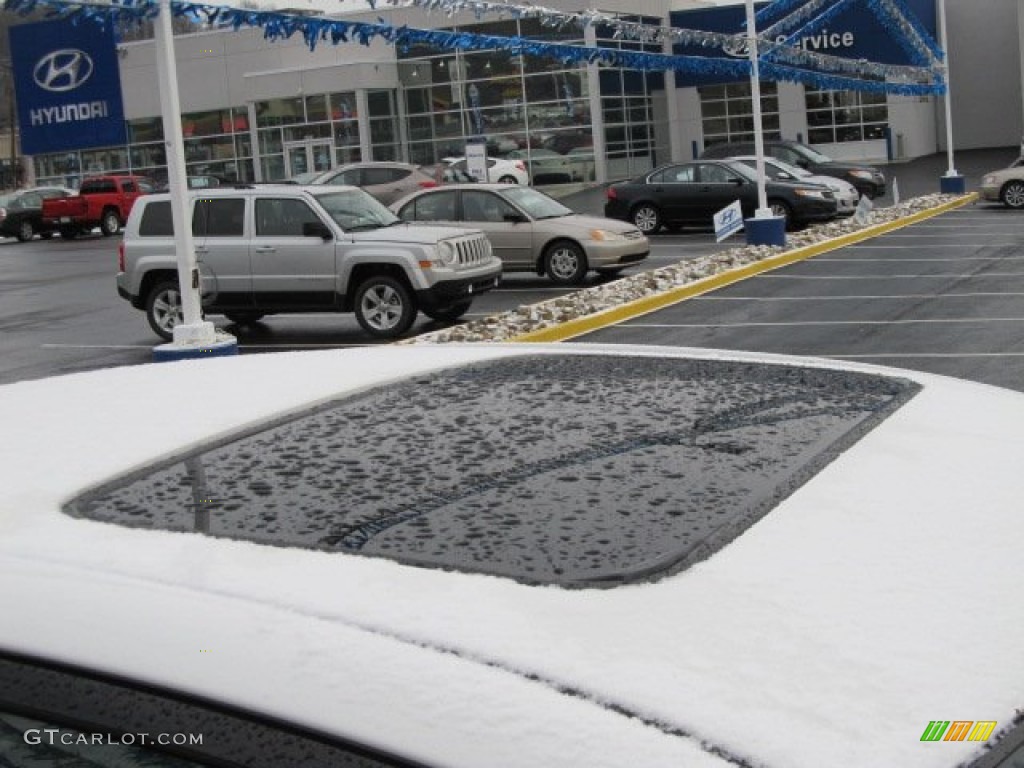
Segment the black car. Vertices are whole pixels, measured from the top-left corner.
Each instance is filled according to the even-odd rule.
[[[63,197],[74,195],[75,191],[57,187],[41,187],[16,192],[0,197],[0,236],[9,237],[16,237],[19,241],[26,242],[38,234],[45,239],[51,238],[56,230],[52,227],[45,224],[42,218],[42,202],[43,198]]]
[[[663,226],[671,229],[683,226],[712,227],[715,213],[739,199],[745,217],[753,216],[758,206],[758,192],[755,172],[743,163],[731,161],[693,161],[662,166],[640,177],[611,185],[608,190],[604,213],[608,217],[629,221],[646,234],[653,234]],[[821,185],[769,180],[766,184],[767,202],[773,213],[787,218],[787,228],[832,219],[837,215],[837,203],[831,190]]]
[[[886,180],[883,173],[871,165],[837,161],[800,142],[784,140],[765,140],[764,151],[767,155],[808,170],[815,174],[841,178],[856,187],[859,193],[872,199],[882,196],[886,190]],[[754,142],[731,142],[712,145],[704,150],[700,159],[713,159],[755,154]]]

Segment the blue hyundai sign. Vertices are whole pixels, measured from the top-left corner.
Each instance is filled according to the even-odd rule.
[[[895,31],[886,27],[886,23],[874,14],[870,3],[852,3],[832,20],[828,26],[805,36],[798,43],[799,47],[809,52],[892,65],[908,65],[912,64]],[[742,4],[701,10],[671,12],[671,24],[676,28],[725,33],[736,35],[737,45],[731,50],[715,50],[695,45],[675,45],[674,54],[710,57],[747,57],[746,50],[741,38],[745,33],[745,8]],[[935,0],[905,0],[904,4],[925,30],[934,35],[936,28]],[[733,81],[738,78],[706,75],[677,75],[677,83],[680,87]],[[758,3],[756,7],[760,11],[766,4]]]
[[[67,20],[13,26],[9,28],[10,47],[15,78],[22,152],[28,155],[126,143],[126,135],[115,40],[112,27],[88,21],[75,24]]]

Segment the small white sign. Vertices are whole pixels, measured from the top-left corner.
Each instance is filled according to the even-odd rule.
[[[480,182],[488,182],[487,168],[486,145],[483,143],[468,143],[466,146],[466,172]]]
[[[869,215],[874,207],[872,200],[866,195],[862,194],[859,201],[854,214],[854,219],[857,224],[863,227],[867,225],[869,220]]]
[[[714,226],[716,235],[716,239],[719,243],[744,227],[743,216],[740,201],[736,200],[731,204],[714,215]]]

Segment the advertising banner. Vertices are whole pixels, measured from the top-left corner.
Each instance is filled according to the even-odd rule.
[[[69,19],[11,26],[9,35],[17,101],[22,153],[28,155],[126,143],[126,135],[117,56],[113,28],[92,21],[73,24]]]
[[[848,3],[846,9],[832,20],[827,27],[805,36],[798,42],[798,47],[808,52],[895,65],[908,65],[912,63],[904,47],[900,44],[898,30],[887,26],[872,9],[871,3]],[[676,44],[673,50],[673,54],[719,58],[748,58],[745,36],[745,5],[733,5],[706,9],[670,12],[672,27],[733,34],[735,43],[716,50],[695,45]],[[937,27],[934,0],[905,0],[905,6],[929,33],[935,33]],[[686,74],[676,75],[677,86],[682,87],[735,81],[739,79],[720,75]],[[768,3],[759,2],[754,5],[759,12]]]

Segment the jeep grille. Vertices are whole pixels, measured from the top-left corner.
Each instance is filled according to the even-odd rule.
[[[487,262],[490,249],[486,236],[482,235],[463,238],[456,241],[456,247],[459,267],[470,267],[479,265]]]

